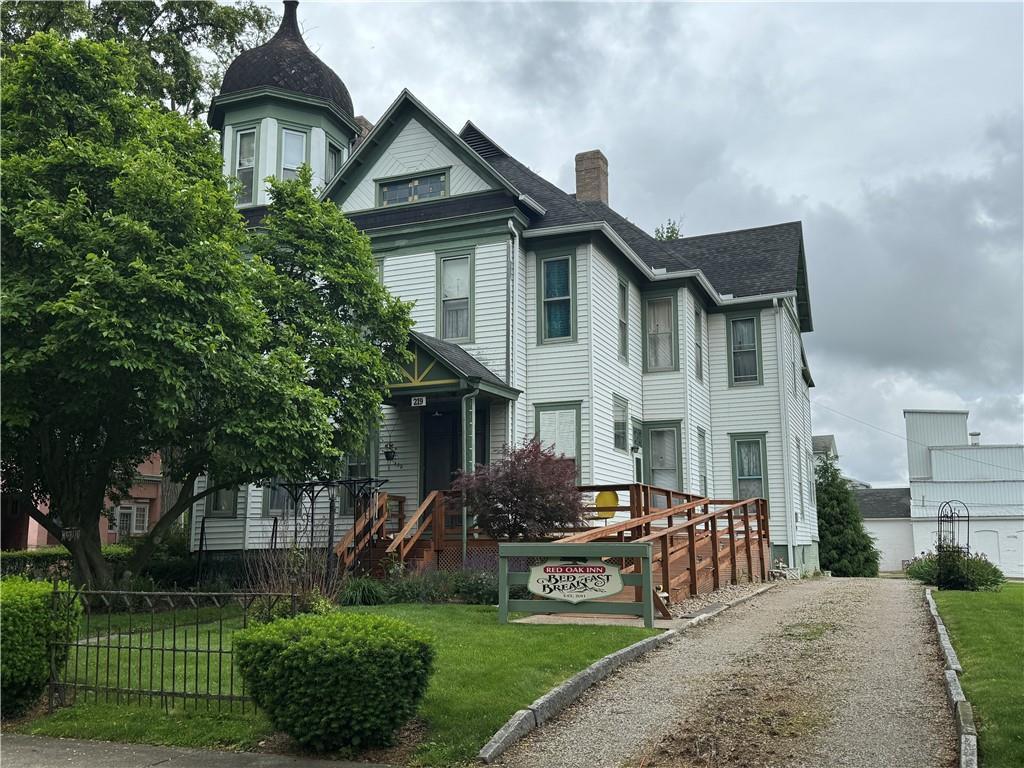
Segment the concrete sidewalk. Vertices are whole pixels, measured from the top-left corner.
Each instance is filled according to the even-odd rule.
[[[387,768],[378,764],[359,763],[256,753],[227,752],[67,739],[59,739],[13,734],[3,734],[0,744],[0,760],[4,768],[149,768],[154,765],[163,768]]]

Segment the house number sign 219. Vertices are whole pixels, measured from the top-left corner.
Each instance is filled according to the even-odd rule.
[[[623,590],[623,582],[617,566],[603,561],[599,558],[564,558],[548,560],[542,564],[531,567],[527,587],[530,592],[541,597],[572,603],[577,603],[615,595]]]
[[[424,396],[412,396],[411,399],[411,407],[425,407],[427,403],[427,398]]]

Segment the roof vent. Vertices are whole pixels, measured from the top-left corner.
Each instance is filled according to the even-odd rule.
[[[460,133],[460,138],[475,152],[483,159],[490,159],[496,157],[503,157],[507,154],[471,122],[468,122]]]
[[[970,445],[975,446],[981,445],[980,444],[981,431],[973,431],[969,433],[969,439]]]

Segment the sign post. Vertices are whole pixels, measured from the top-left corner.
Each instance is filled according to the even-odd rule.
[[[509,612],[542,613],[589,613],[643,617],[645,627],[653,628],[654,610],[650,543],[593,542],[589,543],[499,543],[499,621],[507,624]],[[543,562],[531,566],[529,571],[509,571],[509,558],[543,558]],[[636,601],[608,601],[604,599],[620,593],[627,586],[640,587],[640,599]],[[607,560],[628,558],[638,564],[638,572],[621,574],[618,567]],[[510,586],[524,586],[539,599],[510,599]]]

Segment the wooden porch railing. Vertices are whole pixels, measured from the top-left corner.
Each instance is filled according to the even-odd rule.
[[[740,546],[748,580],[754,582],[756,560],[761,581],[767,579],[770,542],[767,502],[761,498],[740,501],[697,498],[686,502],[603,527],[572,534],[559,539],[559,543],[580,543],[606,541],[653,543],[652,567],[659,570],[658,585],[662,594],[655,595],[655,605],[663,616],[670,616],[666,603],[671,602],[673,593],[686,586],[689,595],[698,595],[700,574],[710,568],[713,589],[720,588],[722,580],[723,558],[727,556],[730,567],[730,583],[737,584],[741,557]],[[698,560],[698,548],[707,540],[710,557]],[[622,573],[635,573],[638,565],[622,562]]]
[[[442,549],[445,536],[445,510],[446,492],[436,490],[430,492],[401,528],[385,551],[385,554],[397,555],[399,562],[403,563],[424,534],[429,531],[435,552]]]

